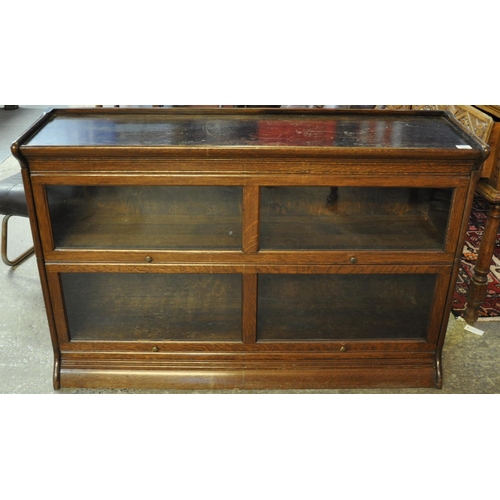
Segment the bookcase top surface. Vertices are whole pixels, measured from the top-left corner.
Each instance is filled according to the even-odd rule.
[[[192,147],[235,147],[270,146],[278,147],[417,148],[455,148],[459,146],[477,147],[465,133],[451,123],[446,115],[438,113],[390,113],[382,111],[356,112],[321,110],[312,113],[307,110],[257,110],[215,110],[179,111],[174,108],[151,113],[143,110],[53,110],[51,118],[24,144],[28,146],[123,146]]]

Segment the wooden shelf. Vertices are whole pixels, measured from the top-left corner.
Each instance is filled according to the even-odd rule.
[[[402,250],[406,249],[419,250],[443,250],[446,219],[446,213],[439,229],[432,220],[424,216],[289,216],[283,225],[283,217],[267,217],[261,226],[261,248],[266,250],[277,249],[313,249],[318,250],[349,249]]]
[[[64,221],[54,223],[56,248],[119,249],[194,249],[241,250],[242,239],[241,230],[241,217],[235,217],[213,218],[215,217],[199,216],[169,216],[147,217],[135,216],[123,218],[116,218],[93,216],[83,221],[75,217],[65,217]]]

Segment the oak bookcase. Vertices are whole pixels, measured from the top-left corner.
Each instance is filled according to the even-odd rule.
[[[442,387],[441,353],[448,321],[464,235],[479,169],[489,149],[470,134],[447,112],[363,110],[349,111],[313,109],[123,109],[55,109],[48,112],[11,146],[22,167],[40,275],[55,356],[54,387],[220,389],[251,389],[401,387]]]

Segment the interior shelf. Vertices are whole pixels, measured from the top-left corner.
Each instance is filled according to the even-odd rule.
[[[284,225],[282,217],[266,217],[265,222],[261,227],[261,248],[266,250],[277,249],[308,249],[323,250],[348,249],[399,250],[403,249],[422,250],[430,250],[443,249],[443,233],[430,218],[422,215],[392,216],[383,216],[288,216]]]

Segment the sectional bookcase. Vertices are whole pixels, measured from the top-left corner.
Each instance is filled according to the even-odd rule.
[[[11,146],[23,172],[41,280],[54,351],[54,387],[257,389],[365,387],[441,387],[443,374],[441,355],[466,225],[479,169],[489,150],[468,133],[446,112],[345,111],[313,109],[117,109],[54,109],[45,115]]]

